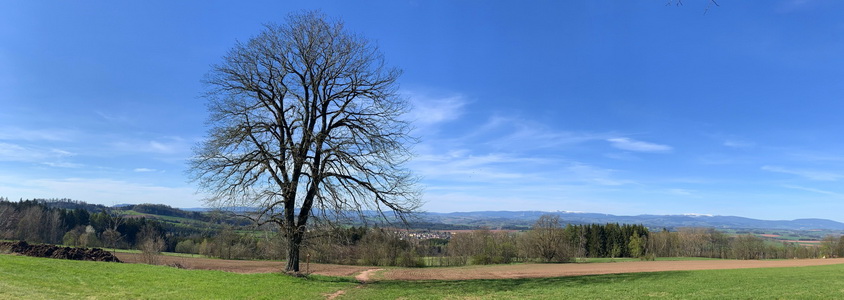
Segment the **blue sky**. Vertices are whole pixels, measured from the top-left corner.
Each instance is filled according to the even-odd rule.
[[[721,1],[704,15],[706,0],[685,0],[683,7],[665,6],[663,1],[309,1],[296,2],[150,1],[139,2],[89,1],[0,1],[0,196],[11,198],[68,198],[104,204],[153,202],[180,207],[201,207],[201,196],[185,174],[187,157],[206,132],[202,77],[237,42],[257,34],[265,22],[280,22],[291,12],[314,8],[344,20],[349,29],[377,42],[389,64],[403,69],[400,92],[415,105],[416,134],[422,139],[409,166],[423,177],[425,210],[439,212],[489,210],[587,211],[626,215],[690,213],[745,216],[766,219],[825,218],[844,221],[844,87],[844,2],[831,0]]]

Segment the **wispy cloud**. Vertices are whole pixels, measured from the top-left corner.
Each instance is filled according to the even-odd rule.
[[[171,154],[182,154],[190,152],[190,143],[183,138],[172,136],[170,137],[163,137],[152,140],[124,140],[111,143],[111,146],[120,152],[131,153],[138,153]]]
[[[136,168],[132,171],[141,173],[148,172],[153,172],[157,171],[156,169],[144,168]]]
[[[755,144],[754,143],[740,140],[727,140],[723,142],[723,146],[734,148],[750,148],[755,146]]]
[[[471,155],[469,151],[463,150],[451,151],[440,155],[432,154],[419,156],[414,161],[413,167],[420,175],[432,180],[440,180],[445,179],[455,182],[480,182],[491,183],[495,182],[510,183],[515,179],[521,179],[531,176],[530,166],[540,163],[541,159],[533,158],[522,158],[500,153],[494,153],[482,155]],[[514,166],[521,166],[520,169]]]
[[[655,153],[665,153],[670,152],[674,149],[670,146],[652,143],[641,141],[634,140],[629,138],[611,138],[606,140],[606,141],[610,142],[612,146],[619,149],[638,152]]]
[[[80,168],[85,166],[86,165],[76,163],[64,162],[44,162],[41,164],[46,165],[51,167],[62,168]]]
[[[682,196],[690,196],[694,195],[694,192],[690,190],[678,188],[671,188],[673,189],[668,189],[667,192],[668,194]]]
[[[100,117],[108,122],[113,123],[129,123],[133,120],[132,119],[125,115],[121,115],[97,110],[93,112]]]
[[[762,170],[772,172],[796,175],[807,179],[819,181],[836,181],[844,177],[844,175],[837,173],[822,171],[813,170],[797,169],[793,169],[776,166],[770,166],[766,165],[761,168]]]
[[[611,169],[601,168],[586,164],[577,162],[578,163],[573,163],[567,168],[566,168],[569,174],[563,178],[569,178],[569,180],[581,181],[587,183],[605,186],[615,186],[629,184],[634,182],[627,180],[616,179],[614,175],[617,171]]]
[[[54,160],[75,155],[74,153],[59,149],[46,149],[38,147],[0,142],[0,161],[29,162],[42,163],[46,161]]]
[[[800,190],[815,193],[833,196],[840,197],[844,198],[844,194],[834,192],[830,191],[812,188],[800,186],[792,185],[785,185],[786,188]]]
[[[27,142],[36,141],[71,141],[75,139],[79,136],[78,132],[71,130],[55,128],[43,129],[26,129],[10,126],[0,127],[0,140],[15,141],[29,141]]]
[[[410,98],[413,108],[411,112],[409,112],[407,117],[418,126],[428,126],[439,123],[451,121],[457,119],[462,113],[462,109],[468,102],[463,95],[452,95],[441,97],[437,97],[409,91],[404,91],[403,94]]]

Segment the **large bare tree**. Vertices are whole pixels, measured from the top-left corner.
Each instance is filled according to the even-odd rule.
[[[287,272],[299,272],[300,250],[310,219],[324,216],[323,220],[350,212],[361,217],[365,211],[378,211],[383,218],[391,213],[402,218],[420,206],[415,176],[403,166],[411,155],[409,148],[415,140],[409,134],[410,126],[402,116],[409,108],[407,101],[396,94],[399,69],[387,67],[378,48],[366,39],[347,31],[341,21],[329,19],[319,11],[289,15],[284,24],[267,24],[261,33],[244,43],[238,42],[223,59],[222,63],[214,66],[206,79],[210,129],[207,137],[195,150],[195,156],[191,161],[192,172],[202,191],[208,194],[207,203],[213,206],[242,206],[259,207],[260,211],[251,217],[260,224],[273,222],[279,225],[288,243]]]

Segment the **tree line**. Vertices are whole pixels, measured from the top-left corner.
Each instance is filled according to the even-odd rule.
[[[309,262],[416,267],[429,266],[454,266],[474,264],[494,264],[520,262],[571,262],[579,258],[610,258],[629,257],[645,259],[660,257],[702,257],[732,259],[764,259],[844,257],[844,237],[827,237],[817,247],[771,241],[752,235],[733,236],[708,228],[680,228],[675,231],[651,231],[642,225],[620,224],[592,224],[582,225],[564,224],[557,215],[546,215],[539,218],[529,231],[499,231],[484,229],[455,233],[449,238],[411,238],[404,230],[392,228],[373,228],[361,226],[317,226],[310,230],[302,250]],[[277,228],[266,226],[258,229],[226,225],[214,230],[208,222],[205,230],[138,217],[132,217],[108,211],[90,212],[82,208],[66,209],[49,207],[42,201],[28,200],[10,203],[4,199],[0,201],[0,239],[90,247],[124,248],[197,254],[224,259],[284,259],[288,250],[286,240]]]

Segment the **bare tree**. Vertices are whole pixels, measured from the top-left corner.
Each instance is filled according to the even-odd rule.
[[[286,25],[268,24],[260,34],[244,43],[239,42],[209,74],[207,80],[211,130],[205,141],[196,148],[191,164],[194,176],[201,190],[210,194],[207,203],[214,206],[243,206],[260,207],[261,211],[251,217],[260,225],[269,222],[278,223],[288,242],[286,272],[299,272],[299,253],[310,217],[326,220],[352,211],[361,216],[365,210],[378,211],[384,218],[390,212],[401,219],[419,207],[416,179],[403,165],[410,156],[409,146],[415,141],[409,134],[409,124],[400,117],[409,109],[408,103],[396,94],[399,70],[387,67],[379,50],[367,40],[345,30],[342,22],[328,19],[318,11],[289,15]]]
[[[565,231],[562,227],[559,215],[545,214],[538,219],[530,231],[526,233],[526,240],[525,242],[531,256],[540,258],[546,262],[559,262],[571,260],[571,255]]]
[[[108,247],[116,249],[124,238],[124,235],[119,232],[119,228],[125,221],[123,215],[116,213],[112,213],[109,219],[109,227],[101,233],[102,240],[107,248]]]
[[[143,262],[149,264],[158,264],[158,257],[164,249],[165,243],[160,232],[150,225],[145,225],[141,230],[138,245],[137,243],[138,250],[141,250],[141,257]]]

